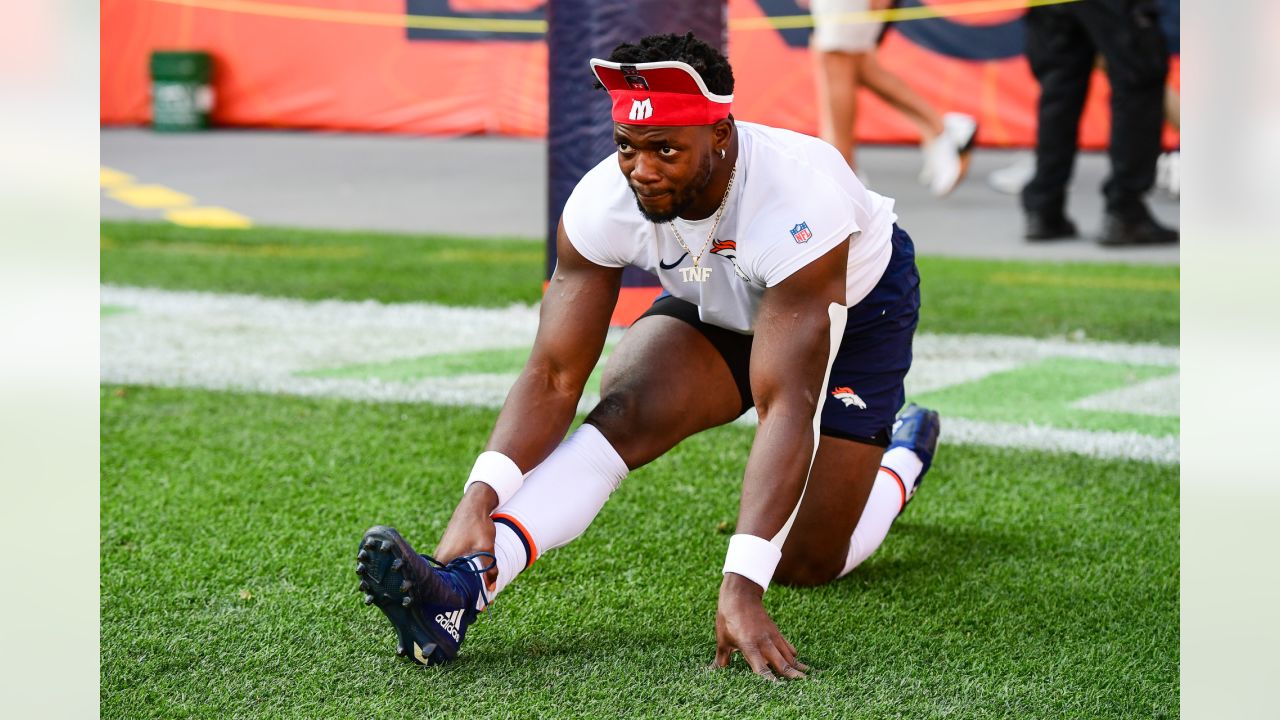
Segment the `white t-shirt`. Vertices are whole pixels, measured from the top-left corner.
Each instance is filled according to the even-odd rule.
[[[678,242],[668,223],[654,224],[643,217],[614,154],[606,158],[584,176],[568,199],[562,217],[568,239],[587,260],[606,267],[636,266],[655,274],[669,294],[697,305],[702,321],[741,333],[752,333],[762,293],[852,235],[848,258],[846,305],[851,306],[862,300],[879,281],[891,256],[890,238],[895,217],[892,200],[866,189],[833,146],[807,135],[746,122],[736,122],[739,147],[737,173],[715,236],[698,263],[712,272],[704,283],[683,281],[679,268],[692,266],[692,260]],[[694,256],[700,252],[714,221],[714,215],[699,221],[674,220]]]

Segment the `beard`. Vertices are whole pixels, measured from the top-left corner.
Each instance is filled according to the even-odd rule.
[[[699,196],[710,184],[712,175],[711,158],[709,154],[703,158],[693,179],[682,190],[673,191],[670,209],[663,212],[652,212],[645,209],[635,189],[631,187],[638,209],[645,219],[654,223],[663,223],[671,221],[687,210],[695,203]]]

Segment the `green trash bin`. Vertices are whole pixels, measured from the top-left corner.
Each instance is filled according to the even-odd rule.
[[[153,128],[158,131],[188,131],[201,130],[209,127],[210,114],[213,108],[212,69],[212,58],[208,53],[195,51],[154,51],[150,59],[150,69],[152,84],[152,116]]]

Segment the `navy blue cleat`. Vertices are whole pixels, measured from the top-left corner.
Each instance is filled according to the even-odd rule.
[[[476,604],[484,592],[483,575],[492,565],[477,570],[471,560],[481,557],[494,561],[491,553],[475,553],[443,564],[428,556],[418,554],[394,528],[376,525],[365,533],[359,547],[355,569],[366,604],[374,604],[385,614],[398,634],[396,655],[405,656],[424,666],[445,663],[456,658],[467,629],[477,618]]]
[[[913,451],[921,461],[923,466],[916,478],[907,501],[908,505],[930,467],[936,452],[940,430],[940,420],[938,412],[910,403],[894,424],[893,432],[888,449],[903,447]]]

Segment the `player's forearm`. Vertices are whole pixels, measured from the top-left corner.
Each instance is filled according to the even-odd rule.
[[[720,613],[734,615],[740,611],[743,603],[758,605],[781,557],[781,547],[786,535],[782,531],[800,501],[812,454],[812,412],[806,412],[802,393],[787,404],[761,409],[761,420],[745,474],[736,534],[730,539],[723,570],[725,578],[721,588]]]
[[[798,503],[812,462],[814,447],[814,416],[821,397],[829,350],[831,326],[829,317],[815,312],[795,313],[771,309],[767,315],[762,309],[764,333],[758,332],[752,355],[753,376],[752,385],[759,423],[745,473],[737,532],[771,540],[783,526]]]
[[[807,403],[795,402],[788,406],[772,408],[762,415],[745,474],[736,533],[771,539],[780,531],[799,501],[811,463],[813,452],[813,407]]]
[[[510,391],[498,418],[486,449],[499,452],[510,458],[525,474],[543,461],[563,439],[574,418],[586,378],[568,377],[568,373],[558,372],[545,366],[530,364],[523,371]]]
[[[472,518],[487,517],[523,484],[522,477],[547,458],[563,438],[574,416],[585,379],[568,377],[567,373],[556,373],[542,363],[529,363],[510,391],[483,454],[477,460],[466,485],[463,500],[454,514]]]

